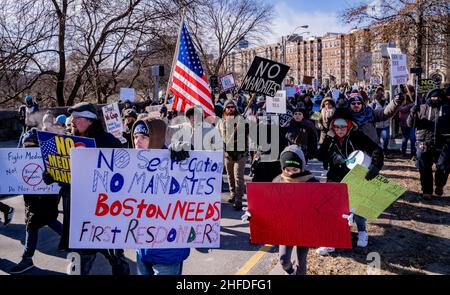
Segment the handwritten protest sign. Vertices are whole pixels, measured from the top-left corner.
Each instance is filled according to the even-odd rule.
[[[427,93],[437,88],[439,88],[439,84],[436,84],[434,80],[433,82],[433,79],[420,79],[419,82],[418,93],[425,94],[423,93]]]
[[[281,89],[281,85],[290,67],[286,65],[270,60],[256,56],[255,57],[243,81],[241,86],[241,90],[245,91],[254,92],[258,94],[264,94],[272,97],[275,96],[276,92]]]
[[[72,149],[72,168],[70,239],[70,248],[104,248],[108,249],[125,248],[216,248],[220,246],[220,205],[223,162],[223,152],[191,151],[188,159],[178,163],[171,162],[169,150],[93,149]]]
[[[230,73],[229,74],[219,77],[221,87],[221,91],[222,93],[235,88],[236,86],[235,80],[233,75],[234,74]]]
[[[66,135],[62,135],[48,132],[38,131],[38,138],[45,168],[55,181],[62,183],[70,183],[71,181],[70,154],[71,148],[84,148],[95,147],[95,140],[90,138],[81,137]]]
[[[42,158],[41,152],[39,148],[0,148],[0,194],[57,194],[59,191],[59,186],[55,184],[48,186],[43,182],[42,175],[44,171],[44,164]]]
[[[391,84],[392,86],[397,85],[406,84],[408,80],[407,58],[406,54],[392,54],[390,55],[391,59]]]
[[[392,182],[380,175],[368,182],[365,177],[368,171],[368,169],[360,165],[356,165],[344,178],[341,182],[347,184],[348,186],[350,202],[350,208],[356,208],[355,214],[362,216],[369,220],[373,220],[378,218],[380,214],[402,195],[406,191],[403,187]]]
[[[250,225],[251,239],[252,243],[262,244],[266,243],[270,244],[295,246],[348,248],[352,247],[349,227],[346,220],[341,216],[349,212],[347,188],[345,184],[329,183],[247,183],[248,208],[252,215]]]
[[[123,134],[124,128],[119,108],[118,103],[114,103],[104,106],[102,109],[103,114],[107,131],[108,132],[112,134],[117,138],[124,144],[127,140],[123,138]]]
[[[274,113],[285,114],[286,112],[286,91],[281,90],[283,91],[278,91],[275,96],[276,97],[272,97],[268,96],[266,102],[266,109],[268,113]]]
[[[129,100],[130,102],[134,102],[135,100],[135,89],[133,88],[120,88],[120,100],[123,101]]]

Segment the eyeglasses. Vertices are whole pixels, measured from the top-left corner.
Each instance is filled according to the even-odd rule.
[[[362,103],[360,102],[352,102],[351,105],[353,106],[358,105],[362,105]]]

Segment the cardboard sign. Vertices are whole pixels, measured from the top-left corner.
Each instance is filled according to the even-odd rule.
[[[231,73],[228,74],[220,77],[219,76],[221,88],[221,92],[225,92],[229,90],[234,89],[236,86],[235,80],[233,74]]]
[[[267,113],[274,113],[285,114],[287,110],[286,109],[286,91],[282,90],[283,91],[278,91],[275,96],[276,97],[269,97],[269,95],[266,99],[266,109]]]
[[[93,248],[106,249],[129,248],[216,248],[220,246],[221,189],[223,162],[223,152],[191,151],[188,159],[178,163],[171,162],[169,150],[106,149],[72,149],[72,168],[70,239],[69,244],[71,248]]]
[[[349,210],[347,188],[345,184],[333,183],[247,183],[248,208],[252,216],[250,222],[251,243],[314,247],[320,247],[351,248],[350,228],[346,219],[342,218],[342,214],[348,214]]]
[[[307,85],[312,85],[314,77],[310,76],[304,76],[303,79],[303,83]]]
[[[117,138],[123,143],[127,142],[126,141],[126,140],[123,136],[124,127],[119,108],[118,103],[112,103],[114,104],[107,105],[102,108],[102,110],[105,122],[106,127],[108,132],[112,134]]]
[[[129,102],[134,102],[135,100],[135,92],[134,88],[120,88],[120,100],[123,102],[127,100],[131,101]]]
[[[349,193],[350,203],[350,208],[356,208],[355,214],[362,216],[369,220],[377,219],[381,213],[400,197],[406,190],[406,189],[399,185],[392,182],[380,175],[370,181],[365,180],[368,169],[360,165],[356,165],[344,178],[341,182],[347,184]]]
[[[289,70],[289,66],[270,60],[256,56],[255,57],[243,81],[241,86],[241,90],[251,92],[255,92],[258,94],[262,94],[273,97],[279,89],[281,91],[281,86],[284,79]]]
[[[62,135],[48,132],[38,131],[38,138],[45,168],[51,175],[56,182],[71,184],[71,167],[70,156],[71,148],[86,148],[95,147],[95,140],[90,138],[81,137],[66,135]]]
[[[56,183],[48,186],[43,182],[42,175],[44,171],[44,165],[40,149],[38,148],[0,148],[0,195],[3,194],[57,194],[60,188]]]
[[[407,65],[407,58],[406,54],[392,54],[390,55],[391,59],[391,86],[405,84],[407,83],[409,75]]]
[[[439,88],[439,84],[437,84],[432,80],[434,79],[420,79],[419,82],[418,93],[422,94],[427,93],[435,89]]]

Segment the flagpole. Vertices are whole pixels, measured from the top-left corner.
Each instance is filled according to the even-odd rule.
[[[176,64],[177,59],[179,51],[181,34],[184,21],[186,13],[186,9],[185,6],[182,10],[182,16],[180,26],[178,32],[176,47],[173,59],[170,75],[166,90],[164,102],[164,105],[168,104],[167,103],[170,85],[172,84],[173,78],[173,71]]]

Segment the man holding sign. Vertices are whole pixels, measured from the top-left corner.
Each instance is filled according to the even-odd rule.
[[[123,144],[111,134],[104,131],[102,124],[99,118],[96,105],[90,103],[82,102],[70,107],[68,111],[73,119],[72,124],[73,135],[95,139],[96,147],[120,148]],[[88,274],[95,259],[96,253],[99,252],[107,258],[112,267],[112,273],[115,275],[125,275],[130,273],[129,266],[124,256],[124,251],[121,249],[112,250],[104,249],[99,250],[79,251],[81,258],[81,267],[80,272],[82,275]],[[63,227],[63,232],[59,248],[69,250],[70,209],[71,201],[71,188],[70,184],[62,184],[60,194],[63,199],[63,208],[64,214]],[[50,173],[46,173],[44,180],[48,185],[55,181]]]

